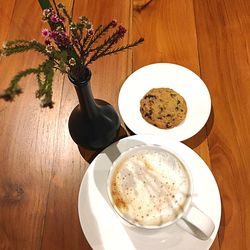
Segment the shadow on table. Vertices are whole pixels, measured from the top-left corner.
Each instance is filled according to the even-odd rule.
[[[206,124],[197,134],[190,138],[182,142],[191,148],[193,149],[199,146],[209,135],[212,129],[214,121],[214,111],[213,106],[212,106],[210,115],[207,123]],[[79,146],[78,146],[80,153],[85,160],[89,163],[102,151],[104,150],[104,148],[97,150],[92,150]],[[125,125],[121,125],[118,134],[117,138],[114,140],[117,141],[131,135],[136,135]]]
[[[97,150],[92,150],[82,147],[78,145],[78,150],[79,148],[80,153],[85,160],[86,161],[89,163],[91,163],[96,156],[102,151],[104,150],[104,148]],[[126,128],[125,130],[124,127],[121,125],[119,129],[119,131],[117,136],[115,140],[116,141],[117,141],[128,136],[129,134]]]
[[[182,142],[188,146],[193,149],[199,146],[209,135],[212,129],[214,122],[214,110],[212,105],[211,110],[211,112],[208,120],[205,126],[196,134],[192,137],[188,139]]]

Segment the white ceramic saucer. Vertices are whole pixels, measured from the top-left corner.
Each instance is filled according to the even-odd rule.
[[[144,134],[163,135],[168,137],[168,138],[180,141],[186,140],[196,134],[206,123],[211,110],[211,101],[209,92],[205,84],[200,77],[190,70],[182,66],[169,63],[157,63],[142,67],[131,74],[124,82],[120,90],[118,101],[119,110],[123,120],[130,130],[137,134]],[[159,87],[171,88],[183,96],[187,104],[187,114],[185,119],[182,123],[175,127],[170,129],[160,129],[150,124],[143,119],[140,112],[140,101],[145,94],[152,88],[161,88]]]
[[[97,250],[101,249],[114,250],[150,250],[154,249],[161,250],[169,249],[176,250],[202,250],[209,249],[215,239],[219,226],[221,214],[221,206],[219,190],[211,172],[205,163],[195,152],[185,145],[179,142],[167,140],[165,137],[146,135],[135,135],[123,139],[111,145],[99,154],[90,165],[82,181],[79,193],[78,205],[78,209],[81,226],[86,238],[93,249]],[[109,170],[113,161],[124,151],[131,147],[145,143],[162,145],[170,148],[180,155],[185,162],[188,162],[188,166],[191,172],[194,183],[194,195],[193,202],[205,213],[212,219],[215,225],[215,229],[210,239],[203,241],[198,239],[185,231],[176,224],[159,231],[145,230],[144,231],[136,230],[122,223],[121,220],[113,210],[110,203],[109,203],[106,184]]]

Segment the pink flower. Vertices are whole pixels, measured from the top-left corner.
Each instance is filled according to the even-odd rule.
[[[50,31],[49,30],[45,28],[46,29],[42,29],[42,34],[45,38],[49,37],[50,33]]]
[[[60,20],[59,18],[56,14],[52,14],[50,18],[50,21],[54,23],[58,23]]]

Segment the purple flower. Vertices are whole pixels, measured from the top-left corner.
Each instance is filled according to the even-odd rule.
[[[66,34],[68,33],[56,31],[53,31],[51,32],[49,37],[54,40],[57,45],[60,46],[68,47],[71,43],[70,42],[69,36]]]
[[[49,36],[51,39],[55,39],[57,37],[58,33],[57,31],[54,31],[50,32]]]
[[[54,23],[58,23],[60,20],[60,19],[56,14],[52,14],[50,18],[50,21]]]
[[[114,19],[110,22],[110,24],[113,28],[117,26],[117,21],[118,20]]]
[[[118,32],[122,37],[126,32],[127,31],[126,28],[121,25],[120,24],[118,28]]]
[[[46,29],[42,29],[42,34],[45,38],[49,37],[50,33],[50,31],[49,30],[45,28]]]

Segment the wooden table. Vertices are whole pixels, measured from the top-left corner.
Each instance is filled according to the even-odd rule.
[[[116,109],[119,90],[126,77],[135,70],[145,65],[158,62],[168,62],[180,64],[190,69],[200,76],[206,83],[212,97],[212,111],[206,126],[196,135],[184,143],[196,151],[205,161],[213,172],[220,190],[222,201],[222,216],[218,235],[211,249],[240,250],[250,249],[250,149],[250,135],[249,131],[250,113],[250,1],[246,0],[130,0],[123,1],[111,0],[77,0],[73,2],[65,0],[65,4],[70,7],[74,4],[74,16],[87,15],[95,25],[107,22],[114,18],[127,27],[128,33],[124,42],[143,36],[145,40],[143,45],[122,54],[101,59],[91,66],[93,75],[91,83],[94,95],[113,104]],[[66,77],[57,74],[54,83],[54,95],[55,107],[51,109],[42,109],[35,97],[36,81],[35,77],[29,77],[22,81],[24,92],[11,103],[0,100],[0,249],[7,250],[62,250],[91,249],[82,232],[78,218],[77,203],[79,186],[94,152],[77,147],[70,137],[67,124],[70,113],[77,103],[76,93]],[[40,33],[45,24],[40,21],[41,11],[37,1],[33,0],[2,0],[0,7],[0,43],[6,40],[21,38],[42,40]],[[4,89],[14,74],[23,69],[37,65],[42,60],[36,53],[29,53],[0,59],[0,90]]]

